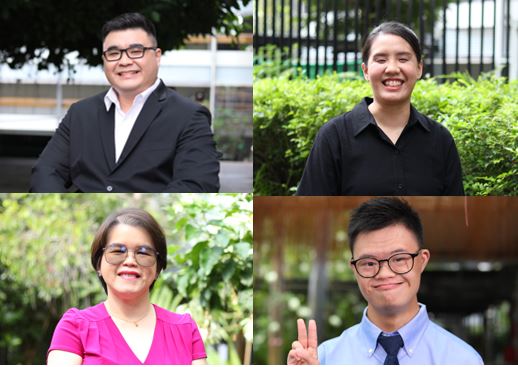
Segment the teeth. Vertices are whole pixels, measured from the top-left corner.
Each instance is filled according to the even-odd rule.
[[[401,81],[397,80],[388,80],[384,82],[385,85],[390,86],[399,86],[403,83]]]
[[[120,276],[124,278],[137,278],[137,275],[133,274],[121,274]]]

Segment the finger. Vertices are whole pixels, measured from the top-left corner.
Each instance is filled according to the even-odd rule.
[[[304,349],[304,348],[300,342],[298,341],[294,341],[292,344],[292,349]]]
[[[317,349],[318,345],[317,330],[316,324],[314,320],[310,320],[309,322],[308,329],[308,342],[307,347]]]
[[[295,350],[291,350],[295,353],[293,353],[294,359],[296,364],[312,365],[316,365],[319,364],[318,358],[317,358],[315,350],[301,349],[297,349]]]
[[[307,348],[308,344],[308,337],[304,320],[302,319],[298,319],[297,322],[298,337],[298,341],[302,344],[303,348]]]
[[[297,363],[297,359],[295,351],[292,348],[288,354],[287,360],[287,364],[290,365],[298,364]]]

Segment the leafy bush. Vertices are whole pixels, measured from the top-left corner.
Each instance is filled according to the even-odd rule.
[[[412,103],[420,112],[445,125],[453,135],[461,158],[464,184],[466,195],[518,195],[518,185],[518,81],[507,83],[505,79],[486,74],[475,80],[463,74],[451,74],[445,83],[439,83],[439,78],[418,81],[412,97]],[[317,132],[322,125],[333,117],[351,109],[365,96],[372,95],[368,82],[357,80],[345,80],[342,76],[334,74],[320,77],[315,80],[301,78],[293,80],[288,77],[255,79],[254,86],[254,190],[256,195],[292,195],[295,191]]]

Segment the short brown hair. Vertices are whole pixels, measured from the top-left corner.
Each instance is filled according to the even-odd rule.
[[[119,224],[124,224],[144,229],[149,235],[158,254],[157,259],[157,275],[166,268],[167,262],[167,245],[165,236],[163,230],[156,220],[146,211],[138,208],[126,208],[113,213],[106,218],[97,231],[91,246],[91,263],[95,270],[99,270],[101,261],[103,254],[103,249],[107,244],[108,235],[113,227]],[[107,293],[107,286],[102,276],[98,276],[106,293]],[[150,285],[150,290],[152,290],[154,282]]]

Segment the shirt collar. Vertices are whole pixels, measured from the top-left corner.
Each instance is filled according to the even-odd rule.
[[[108,112],[111,107],[114,103],[118,108],[120,105],[117,94],[114,88],[112,86],[105,95],[104,100],[105,106]],[[159,85],[161,81],[158,77],[154,84],[142,92],[137,95],[134,100],[134,103],[140,100],[146,100],[150,95]]]
[[[423,335],[428,325],[429,319],[425,304],[418,303],[420,307],[416,316],[397,331],[401,336],[404,342],[404,346],[403,348],[410,357],[415,353],[416,347],[419,341]],[[378,337],[383,331],[379,328],[368,319],[367,314],[368,307],[366,307],[363,313],[363,316],[360,325],[361,334],[365,340],[365,352],[368,357],[372,356],[376,350]]]
[[[365,97],[359,104],[355,106],[351,112],[352,115],[353,131],[355,137],[363,131],[369,126],[376,126],[375,120],[368,107],[373,101],[373,99],[369,97]],[[410,116],[409,115],[408,127],[412,127],[417,122],[424,129],[428,132],[430,132],[429,122],[426,117],[421,114],[411,105]]]
[[[419,341],[423,335],[428,325],[429,321],[428,313],[424,304],[419,303],[420,308],[418,313],[415,317],[402,327],[398,331],[403,339],[404,343],[404,348],[407,353],[410,357],[415,353],[416,347]]]
[[[364,344],[366,348],[365,352],[368,357],[371,357],[374,353],[376,349],[378,336],[382,331],[368,319],[367,314],[368,306],[364,310],[362,319],[360,323],[360,329],[366,342]]]

